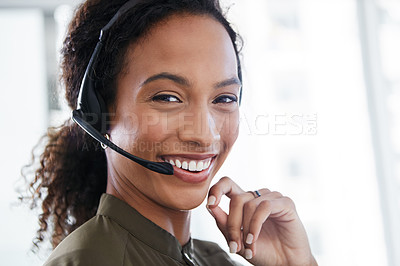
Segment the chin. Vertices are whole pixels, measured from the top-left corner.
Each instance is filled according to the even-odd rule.
[[[175,209],[182,211],[189,211],[194,209],[201,205],[202,201],[201,201],[197,204],[193,204],[193,203],[181,205],[182,206],[177,206],[177,208]]]
[[[207,191],[203,192],[197,191],[197,193],[190,192],[188,193],[182,193],[182,197],[175,197],[171,205],[173,205],[173,209],[185,211],[188,211],[196,208],[201,205],[207,195]]]

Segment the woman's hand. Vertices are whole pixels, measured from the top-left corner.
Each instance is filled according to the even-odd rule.
[[[261,196],[253,195],[253,193],[244,191],[228,177],[224,177],[210,188],[207,207],[215,219],[218,227],[226,238],[232,253],[238,253],[254,265],[318,265],[312,255],[305,230],[297,214],[294,203],[290,198],[282,196],[279,192],[272,192],[267,189],[260,189],[259,192]],[[226,195],[230,200],[229,215],[224,212],[218,205],[223,195]]]

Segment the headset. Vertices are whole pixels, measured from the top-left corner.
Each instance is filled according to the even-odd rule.
[[[71,116],[72,120],[91,136],[102,144],[109,147],[120,154],[152,171],[167,175],[173,175],[174,171],[173,166],[167,162],[155,162],[144,159],[131,154],[122,149],[105,137],[102,133],[105,133],[106,129],[105,127],[104,116],[107,112],[107,108],[105,102],[102,97],[96,89],[95,70],[97,63],[97,59],[103,47],[103,41],[106,37],[108,31],[120,17],[140,2],[147,2],[143,0],[130,0],[121,6],[117,12],[112,18],[100,31],[99,39],[92,54],[84,74],[83,80],[82,80],[78,97],[76,110],[73,110]],[[242,76],[239,57],[238,59],[238,70],[239,79],[242,80]],[[239,104],[241,103],[242,93],[242,89],[240,89],[239,100]]]
[[[127,152],[116,145],[100,133],[105,131],[104,114],[106,114],[107,108],[105,102],[96,89],[95,71],[98,56],[102,49],[104,40],[108,31],[120,17],[138,3],[144,1],[136,0],[130,0],[123,5],[112,18],[100,31],[99,41],[98,41],[92,54],[85,72],[81,85],[78,97],[77,106],[76,110],[73,110],[71,116],[72,120],[80,126],[85,131],[95,139],[104,145],[109,147],[120,154],[141,165],[152,171],[167,175],[173,175],[174,172],[173,167],[169,162],[154,162],[140,158]]]

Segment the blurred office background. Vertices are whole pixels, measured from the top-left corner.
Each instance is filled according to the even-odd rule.
[[[312,249],[320,265],[400,265],[400,7],[400,0],[223,0],[229,18],[243,37],[244,96],[241,108],[241,132],[238,141],[227,162],[216,177],[231,176],[244,190],[253,190],[264,187],[279,191],[293,199],[308,233]],[[18,204],[16,189],[21,188],[20,168],[30,161],[31,150],[48,126],[59,125],[70,116],[59,80],[59,53],[66,26],[79,0],[0,0],[0,115],[2,150],[0,161],[2,172],[0,202],[1,219],[0,228],[0,265],[41,265],[49,254],[48,245],[36,256],[29,251],[38,225],[36,212]],[[216,241],[228,251],[226,243],[203,204],[194,213],[192,230],[194,237]],[[235,259],[245,263],[239,256],[233,255]]]

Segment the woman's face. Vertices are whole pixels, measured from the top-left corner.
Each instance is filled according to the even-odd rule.
[[[124,149],[133,154],[151,161],[166,161],[174,163],[174,175],[168,176],[151,171],[108,149],[107,154],[110,181],[126,191],[133,191],[136,195],[172,209],[187,210],[198,206],[205,198],[212,179],[225,160],[238,135],[239,112],[238,107],[240,84],[238,77],[236,57],[231,40],[226,30],[219,22],[208,16],[181,15],[172,17],[154,27],[147,36],[128,50],[126,57],[126,66],[117,83],[116,103],[110,133],[111,140]]]

